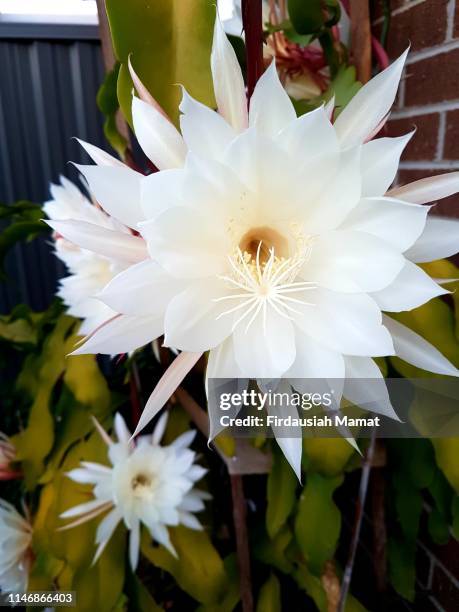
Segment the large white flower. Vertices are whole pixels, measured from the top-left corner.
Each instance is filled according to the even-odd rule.
[[[94,331],[102,324],[118,314],[109,307],[94,297],[104,288],[111,279],[134,262],[142,260],[145,256],[145,247],[143,239],[133,235],[130,229],[120,221],[110,216],[95,204],[91,203],[75,185],[62,176],[60,185],[51,185],[52,199],[45,203],[43,208],[49,219],[48,224],[55,229],[54,240],[56,255],[66,266],[71,274],[60,280],[57,294],[62,298],[70,314],[83,320],[80,331],[84,336]],[[71,240],[75,222],[84,228],[91,245],[94,240],[99,241],[98,253],[87,249],[84,240],[77,245]],[[120,164],[114,159],[107,155],[107,160],[112,164]],[[61,227],[65,228],[65,239],[59,231]]]
[[[169,538],[168,527],[181,524],[192,529],[203,529],[194,514],[204,509],[204,500],[210,497],[207,493],[193,488],[195,483],[202,478],[206,470],[195,463],[196,455],[189,447],[195,435],[193,431],[186,432],[177,438],[168,446],[159,445],[167,423],[167,412],[159,420],[152,435],[138,438],[136,444],[130,440],[131,436],[123,419],[118,413],[115,417],[115,426],[118,442],[114,442],[98,424],[98,429],[107,444],[111,467],[91,462],[82,462],[81,466],[69,472],[68,476],[76,482],[94,485],[93,493],[94,499],[63,512],[61,518],[79,517],[63,529],[76,526],[104,512],[108,512],[98,527],[96,535],[97,549],[94,562],[99,558],[119,522],[123,521],[130,532],[129,551],[131,566],[135,570],[139,559],[140,527],[142,523],[147,527],[154,539],[176,556],[174,548]]]
[[[0,499],[0,590],[4,592],[25,592],[27,589],[29,571],[32,559],[31,549],[32,533],[32,528],[29,522],[9,503],[4,500]]]
[[[211,61],[218,112],[211,110],[184,93],[181,105],[180,134],[135,78],[142,99],[133,98],[132,112],[136,135],[147,156],[161,171],[142,180],[140,206],[126,199],[123,215],[129,214],[146,241],[150,257],[115,277],[99,296],[105,304],[122,314],[94,334],[77,352],[117,353],[132,350],[163,334],[166,344],[182,351],[151,396],[137,431],[159,410],[203,352],[210,351],[207,374],[212,377],[365,379],[382,377],[372,357],[396,355],[416,366],[443,374],[458,375],[457,369],[421,337],[382,313],[410,310],[446,292],[416,264],[452,255],[459,249],[459,225],[446,219],[426,219],[430,208],[421,204],[454,194],[459,188],[459,173],[455,172],[388,191],[395,177],[401,153],[411,136],[370,140],[384,123],[395,96],[406,54],[364,86],[333,123],[331,109],[321,107],[298,118],[272,64],[262,76],[247,107],[243,77],[231,46],[217,20]],[[114,168],[80,167],[102,205],[115,211],[116,189],[124,180]],[[302,445],[298,439],[291,462],[298,468]],[[384,412],[394,416],[389,403]]]

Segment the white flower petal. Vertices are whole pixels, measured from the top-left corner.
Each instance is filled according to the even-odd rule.
[[[420,204],[428,203],[451,196],[459,191],[459,172],[451,172],[441,175],[424,178],[406,185],[392,189],[387,195],[410,202]]]
[[[131,438],[131,434],[128,428],[124,419],[121,414],[117,412],[114,419],[114,427],[117,438],[119,442],[127,444]]]
[[[159,418],[155,426],[152,436],[151,440],[153,445],[158,445],[163,437],[168,421],[169,414],[166,410]]]
[[[343,394],[346,399],[358,406],[370,411],[393,419],[400,420],[395,412],[390,400],[386,384],[379,368],[373,360],[367,357],[346,356],[345,360],[346,376],[344,384]]]
[[[275,140],[288,154],[290,158],[296,159],[301,163],[315,157],[337,153],[339,149],[338,140],[334,129],[323,105],[307,113],[306,113],[290,122],[278,135]],[[269,107],[269,104],[264,104]]]
[[[160,112],[152,106],[134,96],[132,102],[132,113],[135,135],[142,149],[149,159],[161,170],[172,168],[179,168],[183,166],[185,159],[187,150],[186,145],[181,135],[175,126]]]
[[[259,79],[256,85],[250,101],[249,118],[249,126],[254,128],[259,132],[269,137],[274,137],[285,127],[296,120],[297,116],[292,103],[287,93],[280,82],[275,63],[275,59]]]
[[[313,160],[311,165],[306,164],[304,168],[303,195],[307,194],[307,204],[304,208],[304,226],[307,233],[315,234],[328,230],[337,228],[359,202],[361,194],[360,147],[356,147],[345,151],[338,157],[333,157],[330,164],[325,163],[329,160],[320,158],[316,165]]]
[[[167,272],[178,277],[197,278],[219,273],[227,266],[227,244],[228,240],[220,227],[215,227],[212,220],[187,207],[178,206],[165,211],[153,221],[141,224],[141,232],[147,242],[149,251],[152,257],[158,261]]]
[[[137,567],[139,559],[140,543],[140,520],[134,520],[131,527],[129,538],[129,558],[132,571],[135,571]]]
[[[99,525],[96,532],[96,543],[101,544],[99,543],[108,542],[121,519],[121,514],[119,508],[114,508],[105,516]]]
[[[93,145],[78,138],[76,138],[77,141],[96,164],[100,166],[113,166],[126,168],[125,164],[121,161],[113,156],[109,154],[105,151]]]
[[[421,235],[425,226],[429,207],[416,205],[385,197],[378,197],[372,198],[368,197],[362,199],[345,220],[341,227],[343,229],[369,233],[380,238],[401,252],[406,251]]]
[[[315,282],[321,287],[337,291],[355,293],[377,291],[387,286],[394,280],[401,270],[405,262],[404,257],[385,241],[360,231],[343,230],[325,233],[316,238],[312,245],[311,254],[303,269],[303,276],[309,281]]]
[[[139,237],[126,233],[108,229],[92,223],[68,219],[61,221],[46,221],[49,226],[66,239],[84,249],[86,249],[105,257],[120,261],[136,263],[144,260],[148,255],[145,241]]]
[[[265,329],[263,311],[259,312],[255,319],[247,329],[251,314],[245,321],[240,322],[233,333],[235,357],[238,364],[245,377],[252,378],[276,378],[282,376],[291,366],[295,358],[295,342],[293,325],[291,321],[278,313],[271,306],[267,306],[266,313],[266,327]]]
[[[86,469],[82,468],[76,468],[69,471],[66,475],[71,479],[76,482],[84,484],[93,483],[95,482],[95,477],[94,473]]]
[[[216,302],[215,300],[225,293],[226,285],[218,279],[206,279],[200,282],[195,282],[182,292],[174,297],[168,305],[164,321],[165,335],[164,346],[172,346],[178,349],[197,353],[206,351],[215,347],[230,335],[234,317],[230,315],[219,316],[235,304],[230,300],[230,307],[227,300]]]
[[[272,425],[272,430],[275,437],[276,441],[285,457],[294,471],[299,481],[301,480],[302,435],[301,426],[291,427],[288,428],[289,432],[295,433],[295,437],[285,437],[286,428],[281,426]],[[290,416],[293,418],[298,418],[298,409],[292,402],[284,403],[280,405],[267,404],[267,411],[269,415],[284,417]],[[275,391],[282,394],[286,393],[290,395],[292,391],[291,386],[285,381],[281,381]]]
[[[193,441],[196,435],[196,431],[187,431],[179,436],[172,442],[170,446],[177,449],[183,449],[188,448]]]
[[[236,202],[240,210],[246,210],[246,223],[250,221],[251,216],[257,218],[262,215],[274,222],[285,220],[291,218],[291,214],[304,206],[305,194],[303,184],[299,182],[300,169],[294,166],[286,153],[270,139],[250,128],[234,140],[225,152],[224,161],[246,187]]]
[[[405,257],[416,263],[420,263],[427,262],[451,256],[455,254],[459,251],[459,220],[455,219],[448,219],[437,217],[429,217],[426,222],[424,230],[414,245],[405,252]]]
[[[308,292],[308,300],[315,305],[304,307],[302,316],[295,317],[295,322],[304,332],[329,348],[333,351],[349,355],[374,356],[382,356],[394,354],[394,350],[390,334],[381,324],[381,312],[374,301],[365,294],[344,294],[321,289]]]
[[[141,205],[145,218],[149,220],[154,218],[164,211],[174,206],[183,205],[182,194],[182,185],[184,174],[183,169],[170,169],[154,173],[144,178],[141,184]]]
[[[186,512],[180,512],[180,523],[189,528],[190,529],[197,530],[201,530],[203,529],[201,524],[198,520],[193,514]]]
[[[106,323],[84,342],[81,346],[70,354],[74,355],[100,353],[112,355],[130,352],[145,345],[161,335],[163,330],[163,316],[156,316],[136,317],[125,315],[120,315]]]
[[[158,523],[156,523],[149,526],[152,536],[158,543],[162,545],[175,557],[177,557],[177,554],[170,540],[169,534],[167,529],[165,526]]]
[[[160,315],[164,313],[169,302],[175,294],[183,290],[183,283],[172,277],[166,272],[154,261],[148,259],[131,267],[114,277],[97,297],[115,311],[122,314],[141,316]]]
[[[348,147],[363,143],[376,127],[388,113],[394,101],[402,72],[408,51],[407,49],[400,57],[387,68],[375,76],[359,90],[339,115],[334,125],[339,139],[343,147]]]
[[[145,219],[140,204],[140,187],[142,175],[126,166],[118,167],[87,165],[74,164],[88,181],[90,191],[102,208],[109,214],[128,226],[135,229],[139,221]]]
[[[344,378],[344,361],[341,353],[333,351],[317,342],[316,340],[297,329],[296,332],[296,357],[294,362],[285,376],[291,379],[295,378],[302,379],[339,379]]]
[[[301,427],[296,437],[289,437],[289,438],[278,435],[276,437],[276,430],[273,428],[276,441],[285,457],[295,473],[299,481],[301,482],[301,466],[302,446]]]
[[[137,435],[158,413],[181,383],[188,373],[198,361],[201,356],[201,354],[183,352],[178,355],[163,375],[150,396],[140,418],[135,431],[133,437]]]
[[[94,511],[101,509],[108,504],[104,501],[99,500],[101,499],[93,499],[93,500],[80,504],[69,509],[60,514],[60,518],[64,519],[66,518],[70,518],[81,515]]]
[[[231,44],[227,38],[219,19],[217,15],[215,23],[211,61],[211,66],[215,96],[219,113],[238,133],[247,127],[248,120],[246,95],[243,77],[236,55]]]
[[[398,312],[411,310],[427,302],[431,299],[440,295],[449,293],[449,291],[440,286],[419,267],[407,260],[404,266],[399,274],[392,283],[380,291],[371,294],[372,297],[383,311],[392,312]]]
[[[396,355],[405,361],[419,368],[432,372],[445,375],[455,376],[459,376],[459,370],[432,345],[419,335],[404,325],[387,316],[384,316],[384,324],[392,335]]]
[[[223,151],[236,136],[237,134],[221,115],[192,98],[184,89],[183,96],[180,108],[183,114],[180,118],[180,124],[183,137],[189,150],[194,153],[202,156],[217,159],[221,156]]]
[[[406,135],[395,138],[381,138],[373,140],[363,145],[361,158],[362,166],[362,196],[383,196],[394,180],[397,172],[401,154],[412,137],[414,133],[414,131]]]

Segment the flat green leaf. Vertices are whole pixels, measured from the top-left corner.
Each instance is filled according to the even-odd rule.
[[[120,67],[120,65],[117,61],[114,68],[106,74],[105,78],[98,91],[96,99],[98,107],[105,117],[104,126],[104,134],[108,142],[123,160],[127,146],[127,141],[120,133],[117,126],[116,117],[119,107],[117,92],[117,85]]]
[[[337,487],[341,485],[344,477],[326,478],[314,473],[307,476],[307,481],[299,502],[295,523],[295,533],[298,543],[310,569],[315,575],[320,575],[326,561],[333,558],[341,527],[341,515],[333,499],[333,494]]]
[[[417,537],[419,529],[419,523],[422,510],[422,497],[419,490],[412,486],[410,482],[396,474],[394,478],[395,483],[395,505],[397,516],[401,526],[404,537],[407,541],[414,542]]]
[[[127,66],[128,56],[132,54],[132,64],[143,83],[173,120],[178,122],[178,106],[181,94],[178,84],[184,85],[191,95],[210,106],[215,105],[210,68],[210,56],[213,28],[216,12],[214,0],[156,0],[152,2],[148,0],[106,0],[107,10],[115,53],[121,64],[118,79],[118,98],[125,117],[131,124],[131,93],[133,85]]]
[[[458,459],[459,453],[459,438],[443,438],[432,440],[434,447],[437,464],[456,493],[459,493],[459,463]]]
[[[295,29],[300,34],[308,34],[316,32],[321,28],[324,22],[324,17],[321,0],[288,0],[288,10],[291,22]]]
[[[316,471],[325,476],[333,477],[342,473],[351,458],[355,453],[353,447],[345,440],[341,438],[331,439],[333,438],[305,438],[303,442],[304,446],[304,460],[307,466],[308,471]]]
[[[94,355],[69,356],[66,361],[66,367],[63,380],[70,390],[77,401],[82,404],[92,408],[92,410],[100,413],[104,413],[110,404],[110,394],[107,383],[98,366],[96,358]],[[65,350],[69,352],[72,350],[78,337],[73,335],[67,340]]]
[[[281,593],[281,589],[279,581],[275,575],[271,574],[269,578],[262,586],[260,590],[256,607],[256,612],[279,612],[282,610]]]
[[[164,547],[153,545],[148,534],[144,530],[141,546],[142,554],[154,565],[170,573],[183,590],[199,602],[205,604],[217,603],[224,597],[229,586],[228,577],[222,560],[205,531],[196,531],[180,526],[169,530],[172,542],[177,552],[178,558],[173,557]]]
[[[29,344],[34,345],[37,341],[37,329],[30,321],[24,318],[18,319],[14,319],[10,316],[2,316],[0,319],[0,340],[16,344]]]
[[[400,539],[390,538],[388,548],[389,578],[392,585],[399,594],[410,602],[414,601],[415,591],[415,578],[416,574],[415,563],[416,546],[415,542],[408,542]]]
[[[459,541],[459,496],[455,496],[452,502],[451,510],[452,518],[452,532],[455,539]]]
[[[135,610],[139,612],[162,612],[163,608],[158,605],[149,591],[144,585],[138,576],[134,574],[128,574],[126,582],[126,591],[129,603],[129,609]]]
[[[288,550],[291,544],[293,545],[293,534],[287,526],[284,526],[273,539],[270,539],[262,527],[254,534],[253,553],[256,559],[262,563],[274,567],[285,574],[289,574],[293,569],[293,565],[288,553]]]
[[[44,556],[52,559],[58,559],[62,565],[49,563],[33,568],[37,580],[41,568],[43,580],[48,570],[53,574],[59,570],[57,575],[47,576],[61,590],[76,590],[78,597],[78,610],[97,610],[101,612],[108,612],[116,608],[121,597],[125,572],[124,568],[126,533],[125,529],[121,524],[115,532],[98,562],[92,566],[92,560],[96,549],[95,540],[96,529],[103,515],[66,531],[58,531],[66,522],[58,517],[65,510],[92,498],[91,487],[73,482],[66,476],[66,472],[75,467],[83,460],[107,463],[107,447],[97,433],[93,433],[87,441],[74,446],[69,452],[61,468],[52,480],[42,488],[37,512],[34,521],[33,547],[38,559]]]
[[[438,510],[439,509],[434,508],[428,515],[428,528],[431,539],[432,538],[433,542],[439,545],[443,545],[447,543],[450,537],[449,526],[444,517]]]
[[[76,321],[70,317],[62,316],[54,329],[45,341],[41,353],[28,355],[17,382],[18,389],[26,392],[33,401],[30,411],[26,429],[14,437],[13,442],[17,451],[17,459],[22,462],[24,470],[26,486],[32,489],[43,471],[43,462],[53,446],[54,438],[54,422],[50,409],[51,395],[54,387],[65,369],[65,338]]]
[[[282,454],[276,449],[273,453],[273,465],[267,480],[267,502],[266,525],[269,536],[273,538],[285,523],[293,508],[296,498],[295,494],[297,486],[297,479],[290,466]]]

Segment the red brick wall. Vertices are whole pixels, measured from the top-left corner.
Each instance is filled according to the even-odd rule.
[[[398,182],[403,183],[430,175],[459,170],[459,0],[391,0],[391,20],[387,42],[387,50],[392,61],[411,43],[411,48],[396,105],[393,110],[388,128],[389,135],[401,135],[417,127],[417,132],[408,146],[402,159]],[[439,203],[434,211],[447,216],[459,217],[459,196],[454,196]],[[371,0],[374,33],[379,36],[382,24],[382,4],[380,0]]]
[[[416,127],[417,131],[406,149],[402,158],[398,179],[401,184],[426,176],[459,170],[459,0],[391,0],[391,20],[387,41],[387,50],[391,60],[396,59],[411,43],[411,49],[397,99],[387,130],[388,135],[395,136],[407,133]],[[411,610],[435,610],[451,612],[459,609],[459,545],[453,538],[446,546],[436,546],[430,540],[427,530],[423,528],[418,550],[417,588],[421,603],[413,606]],[[448,216],[459,217],[459,195],[439,201],[433,212]],[[374,35],[380,36],[382,21],[382,3],[378,0],[371,0]],[[424,520],[429,512],[427,507]]]

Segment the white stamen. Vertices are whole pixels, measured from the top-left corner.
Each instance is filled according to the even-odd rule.
[[[293,293],[297,294],[315,289],[316,285],[311,282],[296,279],[311,251],[309,244],[296,255],[289,258],[277,258],[274,248],[269,248],[269,258],[263,263],[261,259],[262,241],[260,241],[254,256],[237,248],[234,255],[227,257],[234,275],[217,277],[233,287],[243,291],[222,296],[212,300],[217,303],[227,300],[239,300],[238,304],[222,312],[217,316],[217,320],[224,316],[245,310],[234,323],[232,327],[233,332],[241,322],[251,315],[245,329],[246,334],[263,308],[263,331],[267,334],[267,306],[271,307],[281,316],[289,320],[294,319],[289,313],[301,315],[300,311],[292,307],[292,303],[298,304],[302,306],[314,306],[314,304],[299,298],[288,295]]]

